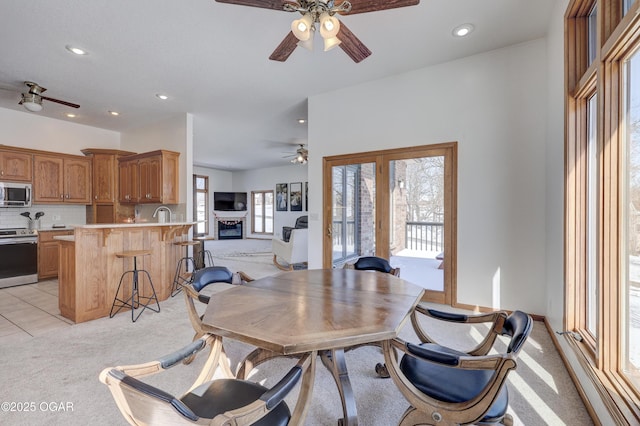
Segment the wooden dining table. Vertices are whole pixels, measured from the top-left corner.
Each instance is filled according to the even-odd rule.
[[[212,334],[244,342],[257,348],[244,361],[238,375],[247,375],[253,366],[277,356],[294,356],[316,351],[321,357],[323,365],[331,372],[340,394],[344,417],[337,422],[342,425],[357,425],[357,412],[355,398],[348,374],[344,351],[361,345],[380,344],[384,341],[395,338],[424,294],[424,289],[387,273],[346,269],[315,269],[286,272],[266,277],[241,285],[227,287],[211,297],[202,320],[203,327]],[[307,390],[313,387],[314,374],[301,383]],[[300,394],[308,398],[311,392],[305,391]],[[301,414],[300,423],[306,414],[306,410]]]

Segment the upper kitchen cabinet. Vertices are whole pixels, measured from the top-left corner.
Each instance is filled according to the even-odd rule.
[[[81,151],[92,160],[92,191],[94,204],[108,204],[116,202],[118,198],[118,188],[119,184],[118,169],[118,158],[123,156],[134,155],[135,153],[127,151],[88,148]]]
[[[59,156],[53,156],[36,154],[33,158],[34,168],[33,203],[56,203],[91,204],[91,160],[83,157]]]
[[[32,154],[20,152],[8,151],[0,151],[0,180],[11,181],[19,181],[32,182]]]
[[[159,150],[141,154],[119,158],[120,194],[120,203],[152,203],[177,204],[179,200],[179,152]]]

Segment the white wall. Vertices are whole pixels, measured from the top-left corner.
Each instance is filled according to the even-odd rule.
[[[458,303],[508,309],[520,309],[533,313],[544,314],[546,310],[545,239],[545,153],[547,94],[547,70],[546,41],[542,39],[313,97],[309,101],[309,182],[322,182],[322,157],[337,154],[458,141],[458,223],[457,236],[458,258]],[[310,231],[309,266],[314,269],[322,265],[321,234],[322,197],[320,191],[312,191],[310,201]],[[347,117],[339,121],[334,117]]]
[[[246,192],[250,198],[251,191],[268,190],[275,191],[275,187],[277,183],[288,183],[290,192],[290,183],[301,182],[303,187],[303,199],[304,197],[304,182],[308,181],[307,165],[287,165],[285,166],[238,172],[233,173],[233,191]],[[303,206],[303,211],[290,211],[290,204],[287,211],[274,211],[274,238],[282,238],[282,226],[294,226],[297,218],[303,215],[308,215]],[[259,235],[251,234],[251,212],[247,216],[249,220],[247,231],[247,236],[252,237],[259,238]],[[320,189],[320,184],[315,186]],[[249,202],[249,208],[252,202]]]
[[[78,155],[83,155],[81,150],[87,148],[120,149],[120,133],[77,124],[72,122],[50,118],[33,113],[0,108],[0,120],[1,144],[26,148]]]

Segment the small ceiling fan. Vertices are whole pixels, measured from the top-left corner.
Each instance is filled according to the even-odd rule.
[[[24,83],[29,89],[27,93],[22,93],[19,105],[23,105],[28,110],[34,112],[38,112],[42,110],[42,101],[45,100],[53,102],[74,108],[79,108],[80,105],[65,101],[41,95],[47,89],[33,82],[25,81]]]
[[[290,161],[295,164],[306,164],[308,161],[308,151],[305,147],[304,149],[304,144],[300,144],[299,147],[294,154],[287,155],[282,158],[288,158],[293,157]]]
[[[312,51],[313,37],[318,23],[320,33],[324,41],[324,50],[326,51],[338,46],[356,63],[366,59],[372,53],[349,29],[334,16],[336,14],[349,15],[417,5],[420,0],[346,0],[336,6],[336,0],[216,0],[217,2],[301,13],[303,17],[292,22],[291,30],[268,59],[285,62],[298,45]]]

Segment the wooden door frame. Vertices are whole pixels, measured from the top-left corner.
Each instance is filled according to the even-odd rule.
[[[443,304],[454,305],[457,301],[457,141],[438,144],[418,146],[323,157],[323,268],[332,268],[332,167],[358,163],[376,163],[376,169],[376,239],[376,255],[389,258],[389,232],[379,232],[387,225],[382,218],[389,218],[388,188],[389,172],[389,161],[432,156],[444,156],[445,160],[444,239],[445,254],[444,267],[443,292],[438,292],[427,290],[423,300]]]

